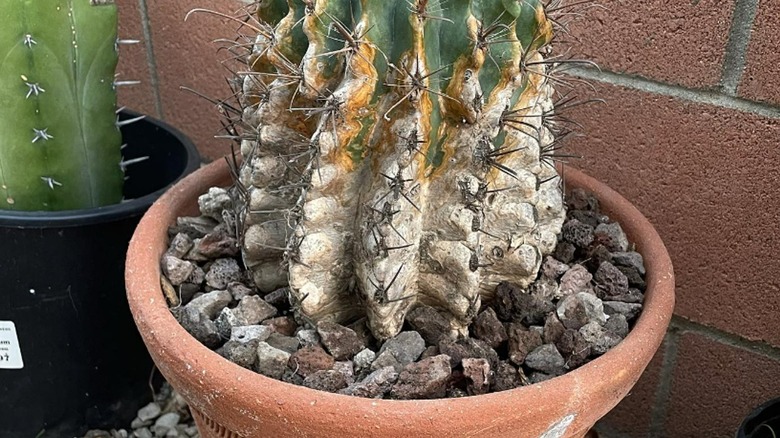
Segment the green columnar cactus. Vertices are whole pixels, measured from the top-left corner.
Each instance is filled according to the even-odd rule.
[[[288,0],[258,1],[257,20],[248,22],[257,34],[243,79],[240,190],[245,202],[240,218],[244,259],[260,289],[270,290],[289,283],[292,300],[301,315],[312,320],[347,321],[365,316],[375,337],[383,340],[400,332],[407,311],[420,303],[436,306],[451,315],[452,331],[462,332],[501,280],[527,286],[536,278],[543,256],[552,252],[565,215],[558,174],[544,156],[556,148],[552,132],[553,91],[544,57],[554,30],[545,10],[548,2],[537,0]]]
[[[117,62],[117,27],[116,6],[105,0],[3,0],[0,4],[0,16],[4,19],[0,30],[0,209],[19,210],[62,210],[95,207],[120,202],[122,195],[123,173],[121,166],[121,135],[117,124],[114,73]]]

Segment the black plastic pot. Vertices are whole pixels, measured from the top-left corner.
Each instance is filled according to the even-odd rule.
[[[199,166],[201,160],[193,143],[180,132],[165,123],[148,118],[122,127],[125,160],[149,155],[148,160],[129,166],[124,190],[127,201],[117,205],[85,210],[57,212],[0,212],[0,321],[13,321],[17,332],[23,364],[22,369],[5,369],[0,359],[0,438],[56,437],[65,438],[83,435],[87,429],[129,424],[139,407],[151,397],[148,381],[153,365],[134,325],[125,297],[123,274],[126,249],[135,226],[148,207],[173,183]],[[7,331],[0,339],[0,347],[9,347]],[[121,117],[128,118],[138,115],[127,110]]]
[[[749,414],[743,421],[736,435],[736,438],[776,438],[780,437],[780,398],[778,398],[767,402],[758,407]]]

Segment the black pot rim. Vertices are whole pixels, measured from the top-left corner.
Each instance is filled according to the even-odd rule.
[[[11,227],[36,228],[55,227],[69,227],[111,222],[123,218],[142,215],[151,205],[158,198],[173,184],[190,172],[196,170],[200,165],[200,156],[194,143],[182,132],[168,123],[145,114],[144,118],[136,123],[148,123],[159,126],[163,130],[169,132],[187,150],[187,163],[181,174],[167,186],[143,196],[112,205],[87,209],[55,211],[18,211],[0,210],[0,226]],[[139,117],[141,113],[123,108],[122,113],[129,117]]]
[[[736,438],[743,438],[748,437],[748,433],[752,433],[756,431],[755,429],[748,431],[747,428],[751,425],[756,426],[758,425],[752,424],[756,419],[765,413],[769,408],[780,405],[780,397],[778,397],[765,402],[751,411],[743,420],[736,435]]]

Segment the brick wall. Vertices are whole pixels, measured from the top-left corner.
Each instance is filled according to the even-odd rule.
[[[662,349],[631,394],[599,424],[607,437],[733,437],[740,421],[755,405],[780,395],[780,285],[778,278],[780,183],[780,68],[777,51],[780,46],[780,0],[754,0],[600,0],[605,9],[592,9],[587,18],[571,24],[571,50],[596,60],[602,70],[582,67],[570,73],[591,81],[596,92],[582,86],[577,92],[585,98],[595,94],[606,100],[606,104],[579,108],[572,117],[582,124],[584,136],[568,143],[571,150],[584,157],[571,163],[602,180],[634,202],[653,221],[671,253],[677,277],[677,313]]]
[[[598,62],[602,70],[580,67],[568,73],[591,81],[596,91],[579,86],[580,96],[597,95],[608,102],[573,110],[585,136],[569,142],[569,150],[584,157],[571,163],[601,179],[633,201],[654,222],[672,255],[678,280],[676,314],[664,345],[632,393],[599,426],[607,437],[731,437],[744,415],[764,400],[780,396],[780,230],[780,122],[780,0],[600,0],[604,8],[590,10],[588,18],[572,24],[567,39],[573,51]],[[195,15],[184,23],[185,11],[197,6],[228,12],[236,3],[216,0],[120,0],[122,37],[140,37],[145,44],[122,48],[121,77],[143,80],[142,86],[122,90],[121,103],[167,120],[190,134],[208,159],[218,158],[228,151],[228,141],[212,139],[220,125],[213,105],[178,88],[189,86],[211,97],[223,97],[227,89],[212,40],[227,35],[236,25],[213,16]]]

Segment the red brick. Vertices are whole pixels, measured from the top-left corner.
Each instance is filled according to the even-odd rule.
[[[656,397],[657,390],[659,383],[666,342],[658,350],[639,380],[626,397],[598,423],[598,428],[603,427],[610,431],[628,434],[633,437],[648,436],[650,429],[650,424]]]
[[[780,0],[762,0],[759,4],[759,8],[757,12],[746,58],[746,67],[738,91],[740,96],[751,99],[764,101],[780,105],[780,83],[777,79],[780,75],[780,65],[777,58],[777,49],[780,45]]]
[[[120,55],[117,70],[119,80],[139,80],[142,84],[130,86],[123,86],[118,88],[118,104],[155,117],[159,117],[155,110],[153,92],[141,22],[141,16],[139,12],[137,0],[121,0],[117,2],[119,18],[118,36],[123,39],[133,39],[142,41],[135,45],[120,45]]]
[[[596,62],[606,70],[634,74],[665,82],[698,88],[711,88],[719,83],[723,58],[729,32],[734,0],[673,1],[659,0],[628,1],[624,0],[602,0],[597,2],[605,8],[594,8],[584,11],[584,17],[575,19],[570,26],[571,36],[562,35],[562,39],[573,41],[571,52]]]
[[[605,182],[631,200],[655,225],[672,256],[677,280],[677,300],[676,313],[690,319],[756,340],[762,339],[780,346],[780,331],[777,326],[780,309],[780,286],[776,264],[780,246],[780,234],[777,230],[777,209],[780,204],[780,148],[776,145],[780,134],[780,122],[752,114],[604,85],[597,85],[598,94],[608,100],[607,104],[581,107],[572,117],[584,126],[585,137],[569,142],[570,151],[584,156],[573,164]]]
[[[758,405],[780,394],[780,362],[748,351],[723,344],[696,334],[683,334],[680,339],[676,364],[672,377],[671,394],[667,409],[667,416],[662,436],[677,437],[733,437],[743,418]]]
[[[220,118],[215,106],[202,98],[180,89],[184,85],[212,98],[221,99],[231,94],[224,78],[230,73],[218,62],[230,56],[225,50],[217,54],[217,46],[212,41],[218,38],[235,38],[236,23],[202,13],[193,15],[185,23],[184,18],[188,11],[195,7],[209,9],[230,14],[240,3],[215,0],[193,1],[160,1],[148,2],[163,110],[166,120],[176,126],[191,137],[206,159],[215,159],[227,154],[230,146],[230,141],[214,139],[221,129]]]

